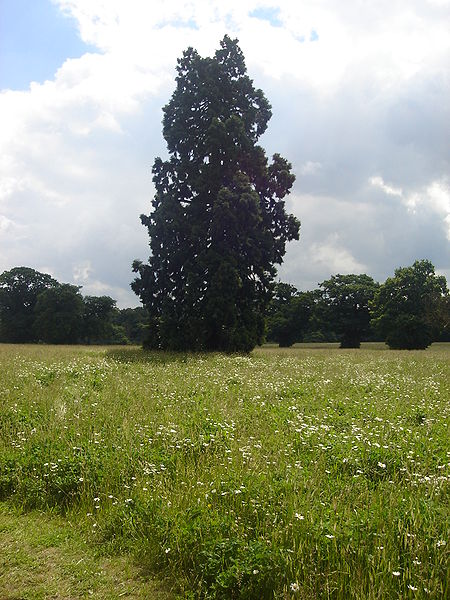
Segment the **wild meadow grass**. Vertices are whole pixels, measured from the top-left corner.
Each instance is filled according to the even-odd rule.
[[[133,348],[120,349],[2,345],[0,349],[0,499],[27,510],[35,508],[58,512],[77,522],[86,539],[112,554],[133,553],[141,564],[170,577],[182,598],[304,599],[329,598],[445,598],[448,594],[448,506],[450,346],[436,345],[423,352],[395,352],[376,345],[344,352],[335,348],[260,349],[247,356],[157,354]]]

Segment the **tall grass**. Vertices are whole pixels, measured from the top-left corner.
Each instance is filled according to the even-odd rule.
[[[135,349],[0,346],[0,497],[25,508],[53,509],[76,518],[88,537],[114,552],[131,552],[153,569],[170,573],[183,598],[272,598],[444,598],[448,592],[448,414],[450,348],[444,345],[421,352],[393,352],[380,347],[346,352],[331,348],[261,349],[248,356],[155,354]]]

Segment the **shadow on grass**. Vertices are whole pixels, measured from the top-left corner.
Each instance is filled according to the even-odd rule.
[[[140,348],[132,347],[134,348],[119,348],[111,349],[106,351],[106,357],[120,363],[130,364],[132,363],[155,364],[186,363],[190,360],[207,356],[203,353],[185,352],[171,352],[159,350],[147,350]]]
[[[383,342],[361,342],[360,348],[341,348],[339,342],[298,342],[300,343],[295,343],[290,347],[281,347],[274,343],[266,343],[260,348],[270,350],[288,351],[297,350],[313,351],[320,350],[327,351],[332,350],[347,351],[370,350],[389,350],[388,346]]]
[[[155,364],[187,363],[192,360],[209,357],[215,354],[222,354],[219,352],[198,352],[178,351],[148,350],[135,346],[133,347],[116,347],[106,350],[106,357],[120,363],[130,364],[134,363]],[[272,343],[267,343],[261,346],[255,348],[256,353],[274,351],[289,354],[299,350],[308,351],[328,351],[332,350],[356,352],[360,349],[341,349],[338,342],[332,342],[330,343],[297,343],[289,348],[284,348]],[[361,350],[379,350],[383,351],[389,349],[385,343],[373,342],[363,342],[361,346]],[[241,355],[247,356],[252,353],[230,353],[229,356],[234,356]]]

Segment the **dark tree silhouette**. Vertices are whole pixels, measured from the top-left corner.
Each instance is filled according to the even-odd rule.
[[[42,291],[38,296],[35,308],[35,314],[34,329],[37,339],[44,342],[54,344],[70,344],[77,343],[82,336],[83,330],[84,302],[77,286],[66,284],[59,284],[58,286]]]
[[[83,328],[83,337],[87,343],[101,340],[106,341],[114,337],[114,331],[113,320],[115,319],[117,311],[116,306],[116,301],[108,296],[86,296],[84,299]]]
[[[315,307],[315,300],[314,293],[310,292],[300,292],[292,285],[280,282],[275,287],[273,298],[269,305],[267,323],[267,340],[277,342],[280,347],[291,347],[294,343],[302,341],[304,335],[308,329],[309,323]]]
[[[16,343],[25,343],[35,341],[34,322],[34,311],[39,293],[47,289],[54,288],[60,284],[49,275],[42,273],[28,267],[16,267],[8,271],[3,272],[0,276],[0,341]]]
[[[286,214],[284,200],[294,182],[290,164],[277,153],[269,165],[264,151],[257,143],[271,116],[271,108],[262,91],[255,88],[247,74],[243,55],[236,41],[225,36],[213,58],[203,58],[190,47],[178,62],[177,86],[169,103],[164,109],[163,132],[170,156],[169,160],[155,159],[152,178],[156,189],[151,215],[140,217],[149,232],[151,253],[148,265],[136,260],[132,269],[139,274],[132,285],[150,314],[148,346],[178,350],[205,350],[248,351],[263,340],[265,310],[270,299],[277,264],[282,262],[287,241],[299,238],[299,223],[294,216]]]
[[[363,337],[369,332],[370,320],[369,305],[380,285],[369,276],[365,274],[358,275],[354,274],[344,275],[337,274],[319,284],[321,288],[321,294],[325,321],[330,325],[340,341],[340,348],[359,348]]]
[[[397,349],[424,349],[430,345],[435,337],[448,325],[448,290],[445,277],[436,275],[434,265],[428,260],[418,260],[411,266],[396,269],[394,277],[387,279],[375,296],[373,304],[374,314],[374,324],[385,338],[390,348]]]

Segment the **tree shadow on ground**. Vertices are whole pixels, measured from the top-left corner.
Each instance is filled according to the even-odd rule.
[[[207,356],[203,353],[187,352],[171,352],[159,350],[147,350],[140,348],[129,348],[111,349],[106,351],[105,356],[110,359],[123,364],[143,363],[144,364],[155,364],[186,363],[193,359],[196,359]]]

